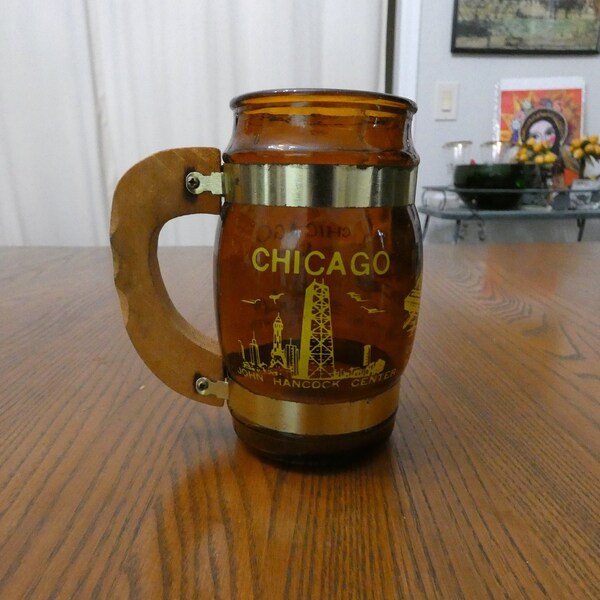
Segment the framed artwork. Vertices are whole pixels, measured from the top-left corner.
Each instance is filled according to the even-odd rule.
[[[454,5],[451,51],[457,53],[538,54],[595,54],[599,53],[600,33],[600,0],[455,0]]]
[[[584,92],[584,79],[579,77],[556,77],[554,78],[518,78],[501,80],[497,87],[497,106],[495,128],[495,139],[513,145],[529,137],[548,136],[544,141],[550,141],[549,137],[554,135],[551,146],[555,144],[568,144],[573,138],[582,136],[583,124]],[[548,131],[544,135],[543,126]]]

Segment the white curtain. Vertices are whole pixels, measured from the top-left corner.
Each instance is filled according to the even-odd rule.
[[[0,245],[107,245],[111,196],[119,176],[133,163],[162,148],[189,146],[226,146],[232,123],[228,100],[243,92],[275,87],[336,87],[382,91],[384,74],[384,43],[387,0],[110,0],[2,0],[0,11]],[[212,244],[216,217],[191,217],[168,225],[161,239],[166,244]]]

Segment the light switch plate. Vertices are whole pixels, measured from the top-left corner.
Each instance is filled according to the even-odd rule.
[[[459,82],[436,82],[435,92],[434,120],[456,120],[457,116],[458,94]]]

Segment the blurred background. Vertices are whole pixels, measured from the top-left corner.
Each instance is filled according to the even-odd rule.
[[[503,77],[580,75],[586,80],[585,130],[600,131],[600,85],[598,56],[458,56],[450,54],[453,2],[434,0],[173,0],[167,3],[161,0],[2,0],[0,11],[0,245],[54,245],[77,246],[107,245],[111,197],[119,177],[135,162],[161,149],[188,146],[213,146],[225,149],[233,124],[228,102],[236,95],[255,90],[285,87],[327,87],[387,91],[415,99],[419,106],[415,127],[415,144],[421,156],[420,186],[447,183],[443,143],[461,138],[485,143],[493,134],[495,84]],[[189,217],[168,224],[160,239],[163,244],[212,245],[217,217]],[[436,91],[443,82],[457,83],[456,118],[449,121],[436,120]],[[526,239],[571,239],[563,224],[527,224]],[[452,227],[431,226],[428,241],[450,241]],[[499,226],[489,239],[511,239],[516,226]],[[585,239],[600,239],[600,230],[590,221]]]

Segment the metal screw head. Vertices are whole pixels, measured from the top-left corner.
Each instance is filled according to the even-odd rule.
[[[186,187],[188,191],[192,192],[197,189],[200,185],[200,181],[195,175],[190,173],[186,178]]]
[[[209,386],[209,381],[207,378],[203,377],[198,377],[195,381],[195,389],[197,393],[201,394],[207,390]]]

